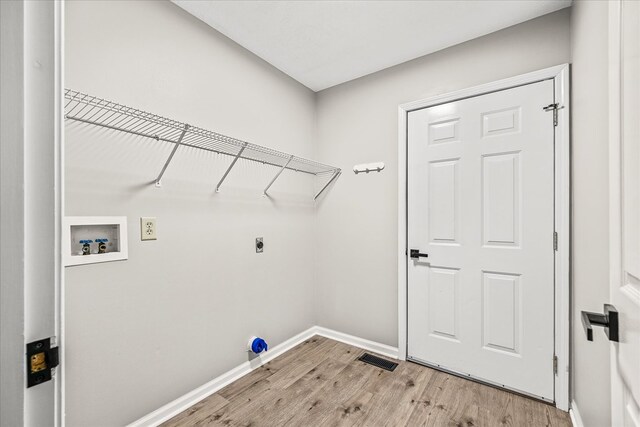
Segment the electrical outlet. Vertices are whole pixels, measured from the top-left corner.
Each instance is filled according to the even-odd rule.
[[[157,236],[156,219],[155,217],[141,217],[141,240],[157,240]]]

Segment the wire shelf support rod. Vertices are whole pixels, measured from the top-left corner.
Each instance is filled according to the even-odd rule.
[[[337,177],[341,174],[341,170],[340,169],[336,169],[331,177],[327,182],[315,196],[314,199],[315,200],[322,194]]]
[[[248,143],[244,143],[244,144],[239,151],[235,157],[216,186],[215,192],[219,192],[220,187],[235,164],[242,154],[245,149]]]
[[[263,195],[265,196],[269,195],[266,193],[273,184],[286,168],[293,159],[294,157],[292,154],[287,161],[273,178],[266,187],[263,191]]]
[[[156,188],[161,186],[161,179],[175,154],[183,139],[190,125],[185,124],[183,130],[178,139],[175,143],[175,145],[167,159],[163,167],[155,181]]]

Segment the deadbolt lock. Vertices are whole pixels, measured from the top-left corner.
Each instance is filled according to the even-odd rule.
[[[39,372],[47,368],[46,360],[46,356],[44,352],[40,352],[40,353],[35,354],[30,357],[30,373],[34,373]]]

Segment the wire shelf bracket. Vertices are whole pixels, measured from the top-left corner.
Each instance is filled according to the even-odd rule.
[[[263,195],[266,196],[268,195],[267,192],[269,189],[289,164],[293,158],[293,156],[291,156],[287,162],[281,168],[263,191]]]
[[[175,144],[175,145],[167,159],[163,167],[155,181],[155,186],[160,187],[161,185],[161,179],[165,172],[172,159],[181,143],[188,129],[189,125],[185,124],[184,129]]]
[[[238,159],[242,154],[246,147],[246,143],[245,143],[234,158],[222,177],[216,186],[215,192],[219,192],[220,187],[226,178],[229,173],[236,163]]]
[[[314,197],[314,200],[316,200],[329,186],[341,173],[341,169],[336,169],[333,173],[331,177],[326,183]]]
[[[157,115],[70,89],[65,89],[65,119],[151,139],[174,144],[172,149],[159,174],[153,182],[157,187],[161,187],[161,181],[174,157],[179,147],[189,147],[230,156],[233,160],[216,186],[217,192],[239,159],[255,162],[279,168],[278,172],[263,191],[263,196],[286,169],[319,177],[330,175],[329,179],[315,196],[314,200],[318,198],[341,173],[341,169],[255,144]]]

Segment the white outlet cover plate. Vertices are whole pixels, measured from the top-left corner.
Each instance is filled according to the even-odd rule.
[[[141,235],[141,240],[145,241],[146,240],[157,240],[157,234],[156,217],[141,217],[140,222],[141,220],[141,229],[140,227]]]

